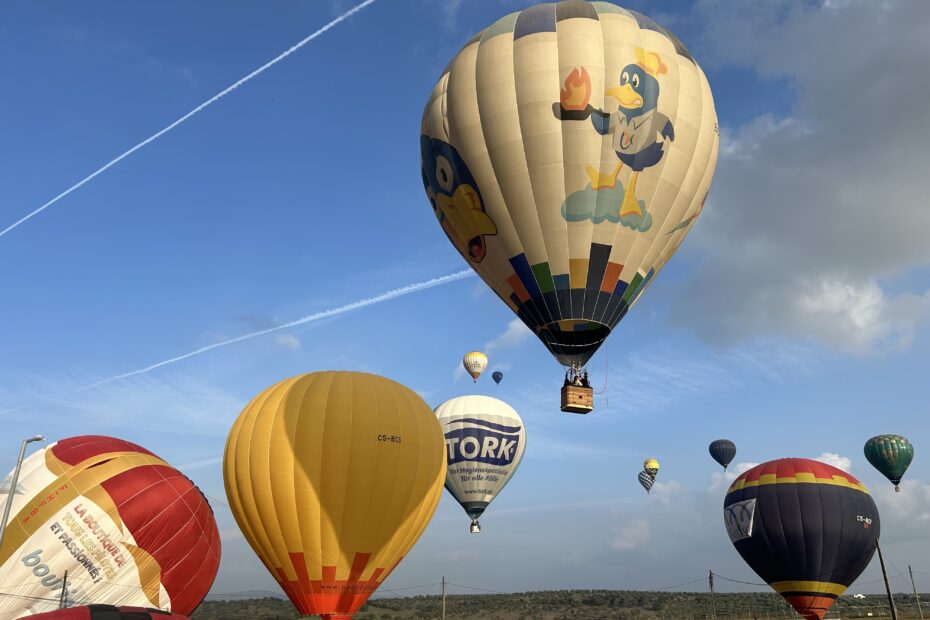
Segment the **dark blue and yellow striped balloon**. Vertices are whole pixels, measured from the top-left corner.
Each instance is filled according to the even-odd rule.
[[[821,462],[807,459],[789,458],[763,463],[740,475],[729,488],[724,503],[724,520],[728,535],[739,553],[756,573],[791,604],[800,615],[809,620],[821,620],[837,598],[855,581],[871,560],[880,534],[879,512],[866,487],[848,473]]]

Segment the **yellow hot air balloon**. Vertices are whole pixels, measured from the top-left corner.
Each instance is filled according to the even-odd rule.
[[[463,357],[463,365],[466,370],[472,377],[475,383],[478,378],[487,367],[488,361],[486,356],[484,353],[476,351],[466,353]]]
[[[607,2],[566,1],[536,5],[504,17],[471,38],[443,72],[426,105],[421,126],[421,171],[426,193],[443,230],[468,263],[541,340],[559,362],[576,370],[585,364],[677,249],[702,209],[716,164],[718,140],[714,103],[705,75],[679,39],[649,18]]]
[[[246,539],[301,613],[322,615],[324,619],[349,619],[415,544],[434,513],[442,491],[446,473],[444,440],[438,421],[427,404],[411,389],[379,376],[353,372],[317,372],[287,379],[263,391],[245,408],[231,429],[224,456],[224,479],[230,507]]]
[[[654,458],[646,458],[643,465],[643,469],[654,481],[660,469],[660,464],[658,460]]]

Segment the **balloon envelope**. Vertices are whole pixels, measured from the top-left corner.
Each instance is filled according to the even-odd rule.
[[[563,365],[585,364],[674,253],[700,213],[713,176],[718,148],[717,121],[711,92],[703,72],[679,39],[652,19],[609,3],[570,0],[536,5],[504,17],[472,37],[443,71],[425,106],[421,127],[421,175],[434,214],[455,249]]]
[[[638,480],[648,494],[655,482],[654,478],[646,471],[641,471],[638,475]]]
[[[643,470],[650,476],[654,479],[659,471],[660,469],[660,465],[658,461],[654,458],[647,458],[644,462],[643,466]]]
[[[719,439],[710,443],[709,448],[709,452],[713,459],[721,465],[726,470],[728,466],[732,461],[736,453],[736,446],[732,441],[725,439]]]
[[[93,602],[172,609],[188,615],[197,607],[214,582],[220,560],[220,540],[212,510],[201,492],[180,472],[149,451],[128,441],[102,436],[81,436],[60,440],[29,455],[23,463],[0,553],[0,591],[14,596],[0,596],[0,618],[19,618],[32,613],[57,609],[65,570],[68,574],[66,605]],[[0,502],[8,497],[2,492]]]
[[[914,448],[908,439],[899,435],[882,435],[869,438],[864,447],[864,454],[869,462],[895,485],[895,491],[899,490],[899,484],[914,456]]]
[[[463,365],[466,370],[472,377],[475,382],[486,368],[488,363],[487,357],[481,352],[474,351],[465,354],[463,358]]]
[[[494,380],[496,384],[500,383],[504,375],[501,371],[496,371],[492,373],[492,379]]]
[[[412,548],[433,515],[441,495],[446,468],[440,427],[428,405],[415,392],[396,382],[375,375],[353,372],[318,372],[286,379],[257,395],[236,420],[229,435],[224,456],[224,479],[231,509],[246,539],[301,613],[332,618],[350,618]]]
[[[522,459],[526,443],[525,429],[519,414],[505,402],[488,396],[473,395],[454,398],[441,404],[435,411],[445,438],[447,466],[445,487],[477,525],[476,521],[513,476]]]
[[[821,620],[835,600],[855,581],[871,560],[880,534],[879,513],[867,489],[850,474],[824,463],[807,459],[789,458],[763,463],[740,475],[728,489],[724,504],[724,522],[731,541],[743,558],[757,574],[788,601],[800,615],[810,620]]]
[[[149,608],[135,607],[119,607],[103,604],[96,604],[86,606],[74,607],[28,616],[29,620],[190,620],[187,616]]]

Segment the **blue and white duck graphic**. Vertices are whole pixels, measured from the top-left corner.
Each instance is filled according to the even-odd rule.
[[[577,192],[568,198],[563,206],[563,215],[571,222],[590,218],[596,223],[606,220],[617,222],[641,231],[647,230],[652,223],[645,204],[636,197],[635,190],[639,173],[663,160],[665,140],[675,140],[674,128],[668,117],[658,111],[657,107],[660,90],[658,76],[668,71],[658,54],[637,47],[637,62],[628,65],[622,69],[618,86],[608,89],[605,94],[618,100],[617,112],[607,112],[591,107],[585,95],[578,101],[577,85],[587,80],[586,70],[581,69],[581,80],[574,71],[567,81],[562,100],[553,106],[556,116],[562,120],[584,120],[589,118],[596,131],[602,135],[613,135],[612,145],[619,161],[611,172],[605,174],[593,166],[586,167],[591,184],[581,192]],[[579,195],[601,190],[615,190],[623,194],[619,204],[607,208],[603,200],[594,201]],[[623,165],[628,166],[632,172],[626,188],[617,187],[617,180]]]

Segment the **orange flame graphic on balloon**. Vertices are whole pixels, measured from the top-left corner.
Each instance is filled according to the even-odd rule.
[[[561,107],[566,110],[583,110],[587,108],[591,93],[591,83],[589,75],[584,67],[572,69],[570,74],[566,77],[560,98]]]

